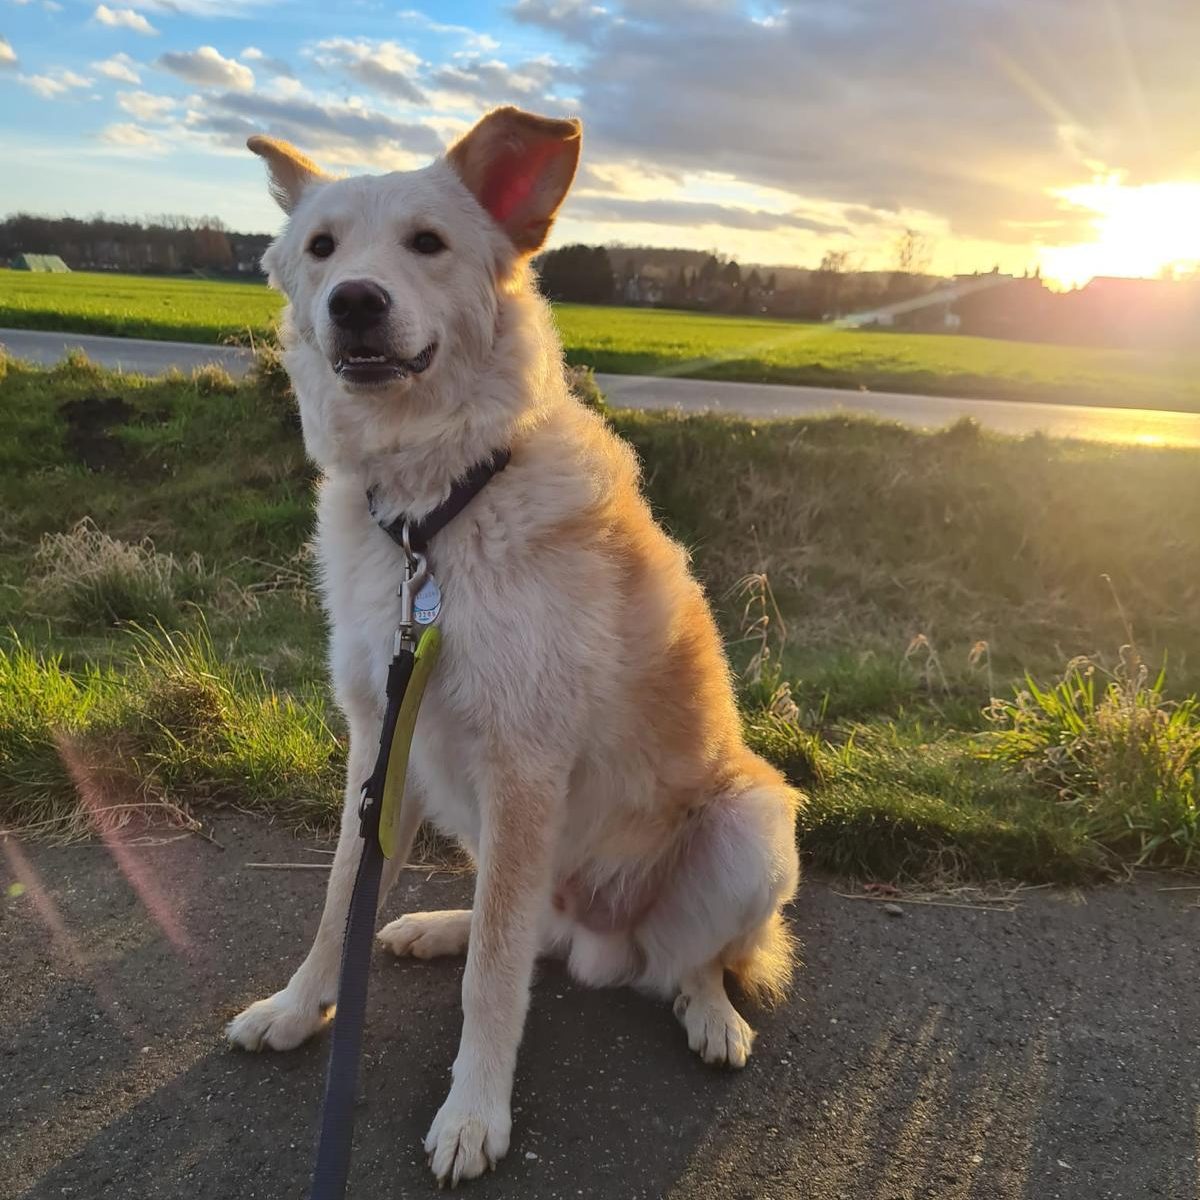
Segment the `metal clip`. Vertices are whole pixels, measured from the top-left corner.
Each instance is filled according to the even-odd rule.
[[[405,556],[404,575],[398,590],[400,601],[400,620],[395,641],[394,652],[402,648],[412,650],[416,645],[413,631],[415,599],[428,574],[427,560],[424,555],[412,551],[409,542],[409,526],[405,521],[402,533]]]

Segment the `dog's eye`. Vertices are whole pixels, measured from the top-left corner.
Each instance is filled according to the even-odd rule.
[[[445,249],[445,244],[436,233],[427,230],[416,233],[409,242],[410,248],[419,254],[430,255],[436,254]]]
[[[308,246],[309,252],[315,257],[324,259],[329,257],[334,252],[335,246],[334,238],[326,234],[318,234],[312,238]]]

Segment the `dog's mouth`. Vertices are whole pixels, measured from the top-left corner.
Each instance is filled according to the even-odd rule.
[[[362,347],[342,351],[332,367],[341,381],[357,386],[380,386],[421,374],[426,371],[432,362],[437,349],[437,343],[431,343],[413,358],[401,359]]]

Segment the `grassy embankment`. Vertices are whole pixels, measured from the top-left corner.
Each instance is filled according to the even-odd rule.
[[[966,337],[858,332],[787,321],[628,308],[562,305],[556,310],[569,360],[601,371],[935,394],[1200,411],[1200,352],[1128,351],[1045,345]],[[36,275],[0,270],[0,326],[205,342],[270,338],[281,299],[260,284],[98,274]]]
[[[752,740],[810,794],[799,836],[819,865],[876,877],[947,875],[1035,880],[1086,878],[1134,861],[1183,864],[1194,861],[1200,730],[1186,698],[1200,677],[1200,452],[993,439],[964,424],[936,436],[870,422],[830,419],[767,424],[616,412],[612,422],[642,455],[650,497],[665,523],[691,547],[727,632]],[[111,375],[78,360],[46,373],[3,361],[0,383],[0,629],[0,825],[52,837],[74,836],[96,821],[231,802],[311,827],[330,823],[338,803],[344,744],[322,680],[323,628],[302,546],[310,527],[311,471],[304,461],[290,402],[275,375],[235,386],[218,371],[154,381]],[[1120,646],[1133,640],[1155,668],[1169,654],[1169,696]],[[1076,655],[1091,655],[1056,693],[1023,684],[1026,670],[1048,687]]]

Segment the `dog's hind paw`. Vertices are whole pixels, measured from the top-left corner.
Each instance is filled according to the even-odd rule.
[[[471,918],[471,910],[448,910],[408,914],[386,925],[376,936],[395,955],[429,959],[437,957],[462,955],[466,953],[469,937]]]
[[[298,1004],[286,989],[267,998],[254,1002],[231,1021],[226,1028],[226,1036],[231,1043],[242,1048],[255,1051],[264,1049],[287,1050],[296,1047],[326,1024],[332,1014],[332,1009],[314,1005]]]
[[[493,1105],[457,1095],[458,1087],[454,1086],[435,1118],[423,1144],[440,1187],[448,1183],[453,1187],[463,1180],[477,1177],[494,1166],[508,1151],[511,1129],[511,1114],[508,1102]]]

